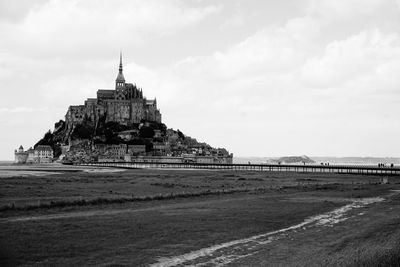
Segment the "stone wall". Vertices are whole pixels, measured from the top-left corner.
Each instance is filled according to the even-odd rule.
[[[21,163],[25,163],[27,162],[28,154],[27,152],[15,152],[15,158],[14,162],[16,163],[23,164]]]

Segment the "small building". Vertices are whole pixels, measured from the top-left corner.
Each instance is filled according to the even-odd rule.
[[[34,161],[37,163],[51,163],[53,159],[54,155],[53,154],[53,149],[48,145],[39,145],[35,148],[34,153]]]
[[[128,154],[132,155],[136,155],[143,154],[146,152],[146,146],[144,145],[128,145]]]
[[[125,155],[127,151],[127,145],[125,144],[120,144],[116,145],[111,145],[107,146],[107,149],[109,153],[113,159],[122,160],[123,160]]]

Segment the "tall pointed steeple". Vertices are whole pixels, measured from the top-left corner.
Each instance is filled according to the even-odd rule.
[[[125,99],[125,79],[123,73],[122,56],[122,52],[120,52],[120,57],[119,72],[116,79],[115,88],[116,92],[115,95],[115,99],[116,99],[120,100]]]
[[[123,73],[122,55],[122,52],[120,52],[120,58],[119,71],[116,81],[118,86],[118,83],[125,83],[125,79]]]
[[[121,73],[121,75],[123,70],[122,59],[122,50],[120,53],[120,60],[119,69],[119,73]]]

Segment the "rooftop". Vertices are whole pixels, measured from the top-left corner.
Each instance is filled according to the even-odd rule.
[[[38,145],[35,150],[46,151],[52,151],[54,150],[50,147],[52,146],[46,145]]]

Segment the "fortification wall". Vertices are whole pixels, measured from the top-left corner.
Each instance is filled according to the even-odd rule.
[[[15,158],[14,162],[17,163],[26,163],[28,158],[28,153],[26,152],[15,152]]]

